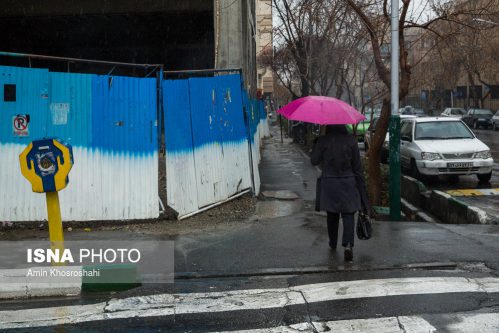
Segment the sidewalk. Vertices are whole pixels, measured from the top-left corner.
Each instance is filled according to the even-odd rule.
[[[366,241],[356,240],[353,264],[344,265],[342,250],[332,252],[328,247],[325,217],[313,211],[315,195],[315,181],[318,174],[316,168],[311,165],[307,156],[286,138],[281,144],[278,125],[271,128],[272,137],[265,140],[260,168],[262,191],[292,191],[300,197],[295,201],[267,198],[259,202],[251,224],[244,223],[233,229],[223,233],[202,233],[176,238],[176,271],[178,275],[187,274],[205,276],[259,274],[300,271],[327,270],[364,270],[407,267],[420,265],[437,266],[443,263],[483,262],[494,269],[499,269],[499,245],[497,241],[499,234],[499,226],[485,225],[446,225],[417,222],[375,222],[373,239]]]

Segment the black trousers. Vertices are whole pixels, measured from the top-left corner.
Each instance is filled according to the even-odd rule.
[[[340,213],[343,221],[343,230],[342,245],[345,247],[349,245],[354,246],[354,232],[355,226],[354,217],[354,213]],[[327,225],[329,238],[329,242],[331,247],[337,247],[338,229],[340,214],[338,213],[327,212]]]

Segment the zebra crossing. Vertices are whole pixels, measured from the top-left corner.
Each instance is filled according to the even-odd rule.
[[[308,322],[265,329],[230,331],[234,333],[259,333],[280,332],[284,333],[301,332],[336,332],[393,333],[424,333],[444,331],[445,332],[498,332],[499,328],[499,318],[498,313],[460,313],[456,314],[446,314],[434,316],[425,316],[426,318],[419,316],[405,316],[350,320],[344,320],[324,322]],[[430,317],[439,324],[433,325],[427,320]]]
[[[456,299],[462,297],[498,298],[499,292],[499,278],[491,275],[477,277],[449,276],[398,277],[378,279],[369,279],[302,284],[280,288],[254,289],[245,289],[222,291],[182,293],[166,293],[120,298],[89,304],[6,310],[0,310],[0,331],[13,332],[29,331],[36,332],[49,332],[58,327],[64,327],[66,332],[121,332],[195,331],[212,332],[327,332],[436,332],[440,331],[453,332],[499,332],[499,302],[493,306],[465,311],[447,313],[434,309],[429,313],[422,312],[415,315],[400,314],[394,309],[395,315],[386,315],[368,300],[382,302],[395,299],[410,303],[414,298],[428,297],[428,307],[440,298]],[[327,318],[328,312],[339,317],[338,308],[359,300],[371,305],[371,317],[355,317],[358,312],[355,308],[349,314],[350,318]],[[319,307],[325,315],[313,316],[306,312]],[[280,318],[294,312],[298,313],[285,320]],[[266,322],[259,323],[258,316],[266,317]],[[250,320],[241,320],[249,313]],[[127,328],[130,321],[134,322],[133,327]]]

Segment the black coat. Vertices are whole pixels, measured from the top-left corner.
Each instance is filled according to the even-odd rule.
[[[319,194],[320,210],[338,213],[352,213],[364,209],[368,209],[367,197],[358,144],[355,136],[345,133],[341,133],[333,132],[319,138],[313,149],[311,157],[311,161],[314,166],[322,163],[322,170],[321,183]]]

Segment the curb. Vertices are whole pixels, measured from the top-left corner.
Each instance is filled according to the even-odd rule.
[[[428,223],[438,223],[438,221],[434,218],[426,213],[422,211],[417,207],[410,203],[405,199],[402,198],[401,201],[402,210],[409,219],[413,221],[416,220],[416,221],[420,221]]]
[[[57,270],[57,267],[34,267],[19,269],[8,269],[0,270],[0,300],[5,299],[21,299],[37,297],[46,297],[63,296],[72,297],[81,295],[82,291],[87,292],[102,292],[121,291],[131,289],[141,285],[135,265],[122,264],[124,265],[71,266],[70,271],[76,275],[69,278],[69,282],[53,281],[44,281],[40,282],[40,277],[29,276],[29,270],[42,271],[50,275],[51,270]],[[100,271],[99,276],[88,276],[93,270]]]
[[[32,268],[0,270],[0,299],[25,298],[55,296],[77,296],[81,294],[81,279],[76,278],[72,278],[72,282],[64,283],[57,282],[49,283],[45,283],[35,282],[35,278],[27,276],[30,269],[39,269],[41,270],[50,269],[50,267],[30,267]],[[75,271],[81,271],[83,267],[79,266],[74,266]]]
[[[412,207],[411,210],[406,204],[406,208],[410,211],[422,209],[418,212],[414,212],[416,216],[423,218],[428,217],[432,219],[429,214],[434,216],[444,223],[451,224],[487,224],[491,219],[489,215],[483,210],[477,207],[469,206],[458,199],[448,194],[438,190],[427,191],[423,183],[411,177],[403,175],[402,180],[402,194],[404,201]]]

